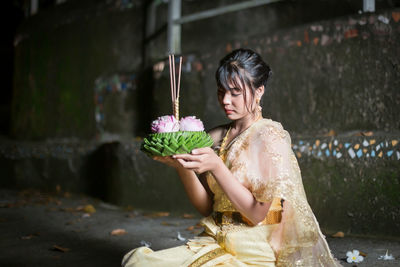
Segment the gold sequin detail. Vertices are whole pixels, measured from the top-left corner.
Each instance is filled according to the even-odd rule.
[[[227,152],[225,148],[227,139],[231,129],[231,127],[230,127],[227,132],[225,136],[222,141],[219,151],[218,156],[219,154],[219,156],[222,160],[223,161],[225,162],[226,156],[226,152]]]
[[[229,199],[220,187],[215,180],[215,179],[209,172],[207,176],[207,181],[211,190],[214,194],[214,201],[213,210],[216,211],[236,211],[235,207],[233,205]],[[227,139],[231,129],[230,127],[222,141],[219,151],[219,156],[222,160],[224,163],[226,160],[226,153],[227,155],[226,145]]]
[[[225,254],[226,252],[225,250],[221,248],[217,248],[217,249],[211,251],[205,254],[196,260],[187,267],[196,267],[201,266],[206,263],[212,260]]]

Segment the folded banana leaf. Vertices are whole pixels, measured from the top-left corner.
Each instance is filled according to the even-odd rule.
[[[148,154],[150,156],[168,156],[176,154],[180,154],[189,153],[196,148],[209,147],[213,144],[213,140],[211,138],[209,134],[203,131],[179,131],[177,132],[159,133],[149,134],[144,140],[141,146],[141,150]]]

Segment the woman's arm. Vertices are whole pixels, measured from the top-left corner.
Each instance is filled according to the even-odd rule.
[[[215,153],[212,149],[208,148],[193,149],[192,154],[175,155],[173,158],[177,159],[184,168],[191,170],[197,173],[202,173],[209,170],[213,175],[220,186],[237,210],[250,220],[253,224],[257,224],[265,218],[271,204],[257,201],[251,192],[237,180],[219,157]]]
[[[204,216],[208,216],[212,211],[212,199],[207,190],[201,182],[197,176],[194,171],[186,169],[180,164],[177,160],[170,157],[161,157],[155,156],[153,159],[175,168],[183,184],[185,190],[188,196],[190,201],[197,210]]]
[[[203,216],[207,216],[211,214],[212,210],[212,199],[211,197],[197,176],[192,170],[188,170],[184,168],[177,169],[177,171],[180,178],[184,186],[186,192],[191,202],[194,206]]]
[[[257,201],[251,192],[243,185],[233,175],[223,162],[221,159],[222,164],[215,168],[212,173],[217,181],[228,197],[231,201],[235,208],[247,218],[255,225],[264,220],[267,214],[270,207],[271,203],[266,203]]]

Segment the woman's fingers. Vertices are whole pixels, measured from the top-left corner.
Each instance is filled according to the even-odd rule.
[[[213,169],[215,164],[215,157],[218,157],[212,149],[207,147],[208,148],[201,148],[193,150],[191,154],[183,154],[173,155],[172,158],[176,159],[184,168],[192,170],[196,172],[197,173],[201,173],[205,171]]]
[[[208,147],[203,147],[205,148],[201,148],[193,149],[191,153],[191,154],[196,155],[209,153],[214,151],[212,149]]]
[[[199,165],[199,163],[194,161],[187,161],[183,159],[178,158],[177,160],[184,168],[194,170],[198,169]]]
[[[173,158],[176,159],[182,159],[186,161],[199,161],[199,157],[195,155],[187,154],[180,154],[176,155],[173,155]]]

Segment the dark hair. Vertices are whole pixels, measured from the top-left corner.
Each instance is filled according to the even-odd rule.
[[[220,60],[220,64],[216,72],[216,80],[218,88],[223,88],[226,90],[231,90],[229,83],[235,87],[243,90],[244,98],[246,102],[246,94],[245,85],[251,89],[251,95],[254,99],[255,90],[264,84],[266,90],[267,82],[272,73],[270,68],[263,60],[259,54],[249,49],[238,49],[233,51]]]

